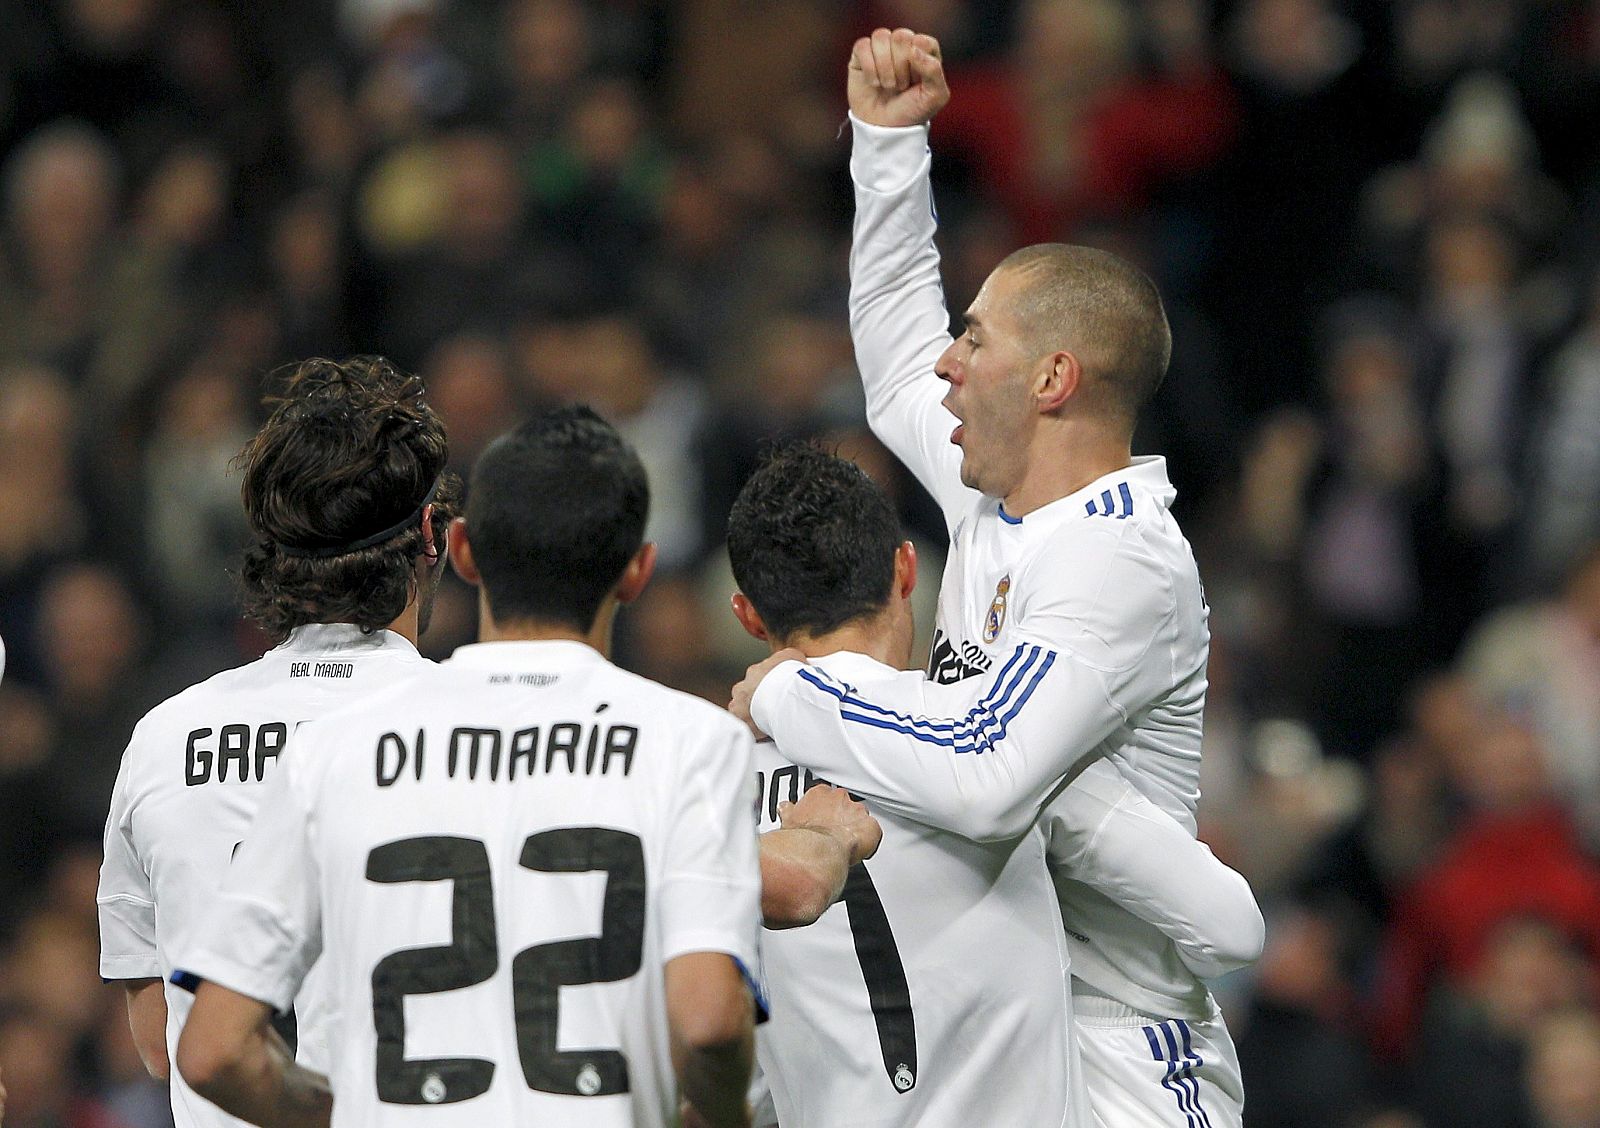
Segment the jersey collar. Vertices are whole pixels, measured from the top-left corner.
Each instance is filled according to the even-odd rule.
[[[417,649],[409,640],[394,631],[384,630],[366,633],[354,624],[333,623],[304,625],[294,629],[285,642],[275,649],[284,652],[325,654],[385,651],[400,651],[417,657]]]
[[[606,663],[604,656],[585,643],[567,639],[517,640],[482,642],[464,645],[455,650],[445,663],[473,668],[547,668],[557,665],[569,666],[576,663]]]
[[[903,673],[864,654],[851,651],[838,651],[828,654],[808,659],[809,663],[817,666],[832,675],[849,681],[853,679],[870,680]]]
[[[1123,486],[1132,494],[1152,499],[1161,509],[1169,508],[1177,494],[1170,481],[1164,455],[1135,456],[1128,466],[1104,475],[1072,493],[1042,506],[1023,517],[1016,517],[1006,511],[1002,502],[996,501],[998,516],[1007,526],[1020,527],[1026,521],[1031,525],[1040,525],[1051,519],[1062,517],[1094,515],[1103,508],[1103,495],[1109,492],[1112,498],[1112,517],[1129,506],[1121,497]],[[1093,513],[1087,508],[1092,502],[1096,506]]]

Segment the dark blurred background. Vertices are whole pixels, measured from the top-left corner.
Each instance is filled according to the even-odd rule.
[[[728,613],[722,534],[728,504],[769,436],[821,436],[857,458],[894,491],[932,582],[944,547],[938,514],[865,430],[844,315],[850,198],[841,75],[851,39],[879,23],[933,32],[944,42],[955,101],[934,128],[947,295],[959,312],[998,259],[1023,241],[1088,241],[1140,261],[1159,281],[1176,331],[1175,361],[1139,445],[1167,454],[1214,613],[1202,833],[1251,880],[1270,917],[1267,956],[1218,986],[1241,1048],[1252,1126],[1600,1127],[1600,285],[1600,4],[1587,0],[679,0],[0,0],[0,630],[11,653],[0,700],[0,1059],[17,1128],[151,1128],[168,1122],[163,1091],[143,1078],[114,990],[97,982],[94,894],[101,825],[122,747],[138,715],[177,687],[259,654],[264,642],[238,621],[230,576],[245,529],[229,460],[256,425],[264,374],[293,358],[378,351],[424,374],[461,469],[523,410],[559,400],[590,400],[638,446],[651,472],[663,574],[624,622],[619,654],[629,667],[719,701],[752,653]],[[473,601],[452,580],[423,648],[438,657],[473,635]]]

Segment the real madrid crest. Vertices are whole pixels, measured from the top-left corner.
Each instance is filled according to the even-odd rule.
[[[1005,621],[1008,595],[1010,587],[1010,578],[1008,574],[1001,578],[997,585],[994,597],[986,614],[982,636],[985,643],[993,643],[999,635]]]

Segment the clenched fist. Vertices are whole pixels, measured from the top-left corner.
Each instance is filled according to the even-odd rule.
[[[934,37],[902,28],[891,31],[880,27],[869,36],[858,39],[853,46],[847,74],[847,94],[850,111],[861,121],[877,126],[902,127],[927,123],[949,102],[950,94],[943,70],[939,44]]]
[[[808,789],[796,803],[783,802],[778,809],[781,826],[785,829],[808,829],[831,836],[846,848],[851,866],[873,856],[882,840],[882,828],[863,803],[853,799],[845,789],[819,784]]]

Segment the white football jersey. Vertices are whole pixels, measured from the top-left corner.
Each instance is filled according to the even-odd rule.
[[[559,1124],[573,1128],[664,1126],[676,1120],[676,1084],[669,1052],[663,965],[696,950],[728,953],[748,968],[755,965],[760,881],[753,824],[751,739],[743,726],[713,706],[619,670],[581,642],[480,643],[353,708],[301,728],[284,759],[275,793],[237,860],[203,937],[179,958],[186,971],[277,1007],[292,999],[319,953],[337,1005],[328,1040],[336,1127]]]
[[[783,664],[763,681],[751,706],[756,722],[810,768],[896,813],[979,839],[1019,835],[1084,764],[1103,756],[1156,805],[1192,834],[1195,824],[1208,647],[1207,611],[1192,553],[1169,510],[1174,496],[1162,458],[1145,457],[1019,519],[959,482],[960,450],[949,442],[956,421],[944,408],[934,364],[951,339],[940,280],[925,128],[883,129],[855,122],[852,162],[857,208],[851,262],[852,331],[873,429],[940,502],[951,532],[928,679],[899,679],[859,694],[797,663]],[[1088,896],[1068,875],[1060,884],[1063,917],[1089,952],[1081,962],[1074,946],[1074,973],[1106,994],[1163,1015],[1200,1018],[1205,989],[1163,936],[1131,913]]]
[[[173,1055],[193,995],[171,983],[176,954],[191,944],[257,812],[288,737],[300,723],[325,714],[429,665],[406,638],[387,630],[364,635],[355,625],[303,626],[257,661],[219,674],[172,697],[148,713],[135,728],[123,758],[108,814],[98,896],[102,976],[109,980],[166,979],[167,1045]],[[218,1128],[243,1124],[195,1094],[173,1069],[169,1088],[177,1128]],[[314,979],[295,1003],[301,1060],[323,1066],[322,1030],[326,1022],[324,1000]]]
[[[1067,959],[1055,894],[1044,864],[1042,835],[1035,828],[1012,840],[983,844],[881,812],[883,840],[874,858],[851,868],[841,900],[810,927],[765,932],[762,952],[773,1018],[758,1031],[758,1058],[782,1128],[965,1128],[982,1123],[1018,1128],[1060,1128],[1083,1105],[1071,1096],[1076,1079],[1061,1065],[1069,1059],[1070,996],[1066,985]],[[775,830],[779,803],[796,800],[818,777],[795,766],[775,744],[757,745],[759,827]],[[845,683],[907,676],[860,654],[841,652],[815,659],[815,665]]]

